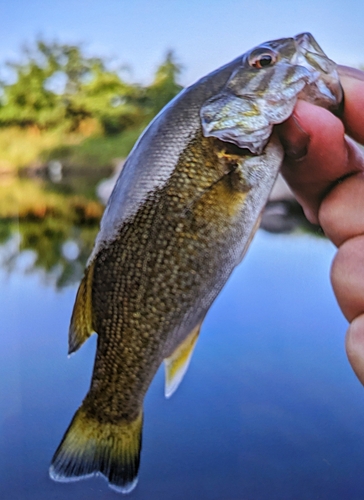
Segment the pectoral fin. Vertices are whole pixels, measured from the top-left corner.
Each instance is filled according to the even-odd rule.
[[[193,350],[197,341],[200,330],[201,324],[198,324],[191,332],[173,353],[173,354],[164,360],[165,366],[165,397],[168,398],[175,392],[182,380],[188,368],[192,356]]]
[[[69,348],[68,353],[71,354],[77,350],[91,335],[94,332],[92,318],[92,286],[94,263],[90,263],[92,264],[86,269],[85,274],[80,284],[77,294],[73,310],[69,331]]]

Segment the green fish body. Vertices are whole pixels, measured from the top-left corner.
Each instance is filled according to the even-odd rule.
[[[170,396],[178,386],[186,370],[205,315],[236,265],[240,262],[259,224],[260,217],[282,162],[283,150],[272,126],[290,117],[298,97],[334,110],[341,100],[341,90],[334,63],[327,58],[310,34],[302,34],[295,37],[265,43],[205,77],[179,94],[150,124],[131,152],[112,194],[101,223],[101,228],[76,298],[69,334],[69,353],[75,352],[94,331],[98,334],[96,357],[90,389],[69,427],[53,458],[50,474],[57,481],[72,481],[96,474],[104,475],[113,489],[124,493],[132,490],[136,483],[140,458],[144,396],[163,359],[166,367],[166,397]]]

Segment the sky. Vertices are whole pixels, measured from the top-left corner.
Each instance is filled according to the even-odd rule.
[[[151,80],[154,70],[163,59],[167,50],[173,49],[184,68],[180,83],[187,85],[264,41],[295,35],[304,31],[310,31],[328,55],[338,63],[350,65],[364,64],[364,0],[358,0],[139,0],[2,0],[0,4],[0,62],[17,59],[22,45],[33,42],[38,35],[50,41],[57,40],[64,43],[83,43],[88,54],[109,57],[122,65],[127,64],[131,69],[127,76],[134,82],[146,83]]]

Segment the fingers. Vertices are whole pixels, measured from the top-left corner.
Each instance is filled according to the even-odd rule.
[[[364,174],[360,173],[352,176],[337,184],[324,199],[320,207],[318,216],[319,222],[325,233],[331,240],[338,247],[348,240],[358,235],[364,234]]]
[[[343,65],[337,65],[338,71],[340,78],[344,76],[347,77],[355,79],[360,81],[364,81],[364,71],[351,67]]]
[[[324,109],[299,101],[291,118],[278,129],[286,154],[282,172],[302,205],[309,220],[320,224],[326,234],[339,248],[333,263],[331,274],[332,283],[339,305],[350,324],[346,339],[346,349],[349,360],[358,378],[364,385],[364,184],[364,152],[349,136],[364,145],[364,72],[343,66],[339,66],[340,79],[344,90],[344,110],[340,120]]]
[[[350,139],[346,137],[343,123],[336,117],[328,111],[303,101],[299,101],[291,118],[279,127],[279,134],[286,151],[286,155],[282,168],[282,173],[305,212],[307,218],[313,223],[318,224],[318,209],[323,199],[337,181],[342,178],[364,170],[364,156],[356,144]]]
[[[346,345],[347,355],[353,369],[360,381],[364,384],[364,240],[364,173],[346,179],[332,190],[322,203],[319,213],[319,220],[325,232],[339,248],[331,269],[331,279],[334,291],[340,307],[350,323],[346,338]]]
[[[342,118],[345,125],[346,133],[358,142],[364,144],[364,72],[356,69],[344,66],[338,66],[339,77],[344,91],[344,112]]]
[[[318,223],[318,209],[323,199],[338,181],[343,178],[364,170],[364,153],[345,133],[364,145],[364,72],[340,65],[338,68],[344,92],[344,109],[341,120],[328,111],[303,101],[298,101],[292,116],[277,129],[286,152],[282,173],[302,206],[308,219],[313,223]]]
[[[334,259],[331,272],[331,281],[336,297],[344,315],[350,322],[360,315],[364,313],[364,234],[350,239],[341,245]]]

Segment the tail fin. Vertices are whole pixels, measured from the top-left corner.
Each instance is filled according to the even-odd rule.
[[[75,481],[99,474],[104,475],[108,481],[111,488],[122,493],[128,493],[134,489],[137,483],[137,476],[139,467],[142,436],[143,415],[142,410],[134,421],[130,422],[122,421],[116,424],[112,423],[105,423],[89,417],[81,406],[76,413],[59,446],[52,460],[50,471],[50,476],[54,481],[67,482]]]

